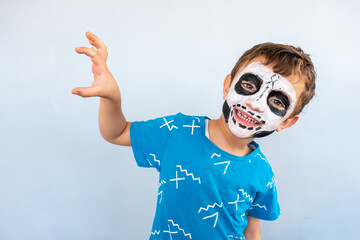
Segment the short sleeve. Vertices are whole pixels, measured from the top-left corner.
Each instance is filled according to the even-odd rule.
[[[172,131],[177,131],[179,126],[176,126],[176,115],[171,116],[163,117],[151,120],[134,122],[131,124],[130,131],[130,135],[132,148],[134,156],[138,166],[143,167],[155,167],[160,173],[161,167],[161,160],[167,144],[168,139]]]
[[[256,194],[255,198],[251,206],[247,211],[247,215],[264,220],[275,220],[279,217],[280,213],[280,207],[278,202],[276,185],[275,184],[275,179],[273,176],[262,191],[257,193]]]

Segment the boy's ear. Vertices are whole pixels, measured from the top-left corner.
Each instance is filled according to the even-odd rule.
[[[278,133],[281,129],[282,130],[286,128],[288,128],[292,126],[298,121],[299,117],[298,115],[287,119],[279,125],[279,126],[276,130]]]
[[[223,88],[223,99],[225,100],[226,97],[230,89],[231,81],[231,74],[228,74],[225,79],[224,81]]]

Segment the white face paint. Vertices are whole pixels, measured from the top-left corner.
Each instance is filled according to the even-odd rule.
[[[261,137],[266,136],[273,132],[291,113],[295,105],[296,99],[296,93],[290,82],[280,75],[273,72],[258,61],[250,64],[239,74],[234,78],[224,104],[223,110],[225,119],[231,132],[239,138],[244,138]]]

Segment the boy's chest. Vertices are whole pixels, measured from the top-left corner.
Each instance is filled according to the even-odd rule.
[[[237,161],[227,158],[201,144],[189,141],[185,142],[180,146],[169,146],[164,153],[162,163],[159,181],[159,192],[165,201],[171,201],[179,204],[188,206],[192,211],[200,214],[203,210],[200,209],[210,205],[219,208],[225,209],[233,215],[241,208],[243,213],[250,207],[255,197],[259,180],[251,160]]]

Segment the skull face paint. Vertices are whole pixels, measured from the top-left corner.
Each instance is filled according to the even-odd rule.
[[[240,74],[235,77],[231,85],[223,106],[223,114],[230,130],[234,135],[240,138],[244,138],[263,137],[268,135],[275,131],[278,126],[289,116],[295,106],[296,98],[296,93],[291,83],[280,75],[275,73],[259,62],[253,62],[246,67]]]

